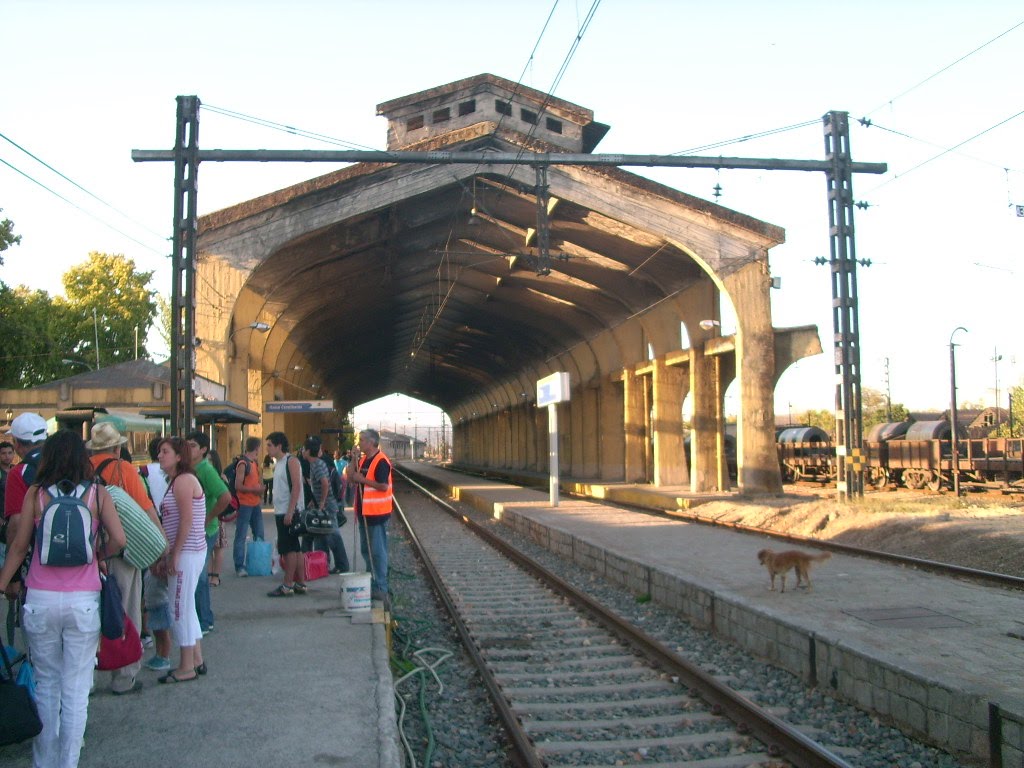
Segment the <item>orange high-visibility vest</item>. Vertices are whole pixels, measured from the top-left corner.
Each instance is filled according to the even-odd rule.
[[[362,501],[361,512],[365,517],[389,515],[392,511],[393,505],[393,492],[392,473],[388,472],[388,489],[382,492],[368,485],[362,485]],[[375,471],[380,461],[387,458],[382,451],[377,451],[365,473],[366,478],[375,482]]]

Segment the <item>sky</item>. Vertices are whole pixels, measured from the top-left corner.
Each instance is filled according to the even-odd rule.
[[[130,150],[173,147],[176,95],[195,94],[201,99],[200,148],[260,149],[385,148],[386,121],[374,113],[378,103],[487,71],[594,110],[595,119],[612,127],[596,152],[814,159],[825,156],[821,117],[831,109],[850,112],[853,160],[889,163],[888,175],[854,177],[854,197],[870,205],[855,212],[857,257],[872,262],[858,271],[862,387],[886,392],[915,412],[949,407],[950,337],[956,327],[958,402],[990,405],[1024,377],[1024,341],[1012,319],[1022,295],[1024,222],[1012,205],[1024,205],[1024,93],[1019,84],[1024,12],[1019,0],[914,0],[824,4],[802,0],[707,2],[675,0],[518,0],[514,3],[385,0],[195,1],[133,0],[5,0],[0,4],[5,80],[0,107],[0,207],[23,241],[5,252],[0,281],[61,293],[60,275],[95,251],[125,254],[154,276],[153,289],[168,294],[173,172],[169,163],[133,164]],[[785,228],[788,242],[770,251],[771,272],[783,281],[771,298],[775,326],[817,325],[825,353],[799,362],[782,376],[776,393],[776,412],[833,408],[835,386],[831,350],[832,319],[830,271],[813,260],[829,253],[825,178],[819,173],[661,169],[627,169],[705,199],[721,186],[720,204]],[[198,171],[200,215],[336,169],[328,164],[206,164]],[[356,423],[374,425],[440,421],[436,409],[393,396],[356,411]],[[269,122],[332,138],[333,144],[266,127]],[[734,143],[718,144],[810,122],[807,126]]]

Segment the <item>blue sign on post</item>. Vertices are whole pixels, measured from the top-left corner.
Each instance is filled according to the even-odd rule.
[[[329,412],[334,410],[333,400],[319,400],[315,401],[273,401],[265,403],[265,412],[287,412],[298,413],[321,412]]]

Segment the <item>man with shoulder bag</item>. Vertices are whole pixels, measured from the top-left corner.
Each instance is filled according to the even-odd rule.
[[[330,469],[322,455],[322,444],[320,438],[312,436],[306,439],[303,450],[310,467],[310,484],[314,500],[314,507],[325,517],[329,519],[331,524],[329,534],[316,536],[306,535],[303,542],[303,552],[319,549],[330,551],[334,557],[334,566],[330,573],[343,573],[349,571],[349,562],[338,524],[338,504],[330,477]]]
[[[303,562],[299,535],[292,532],[292,526],[305,509],[303,497],[303,480],[299,461],[289,453],[289,440],[283,432],[273,432],[265,437],[266,451],[275,462],[272,498],[277,532],[277,543],[282,572],[282,584],[268,593],[268,597],[287,597],[297,594],[305,594],[306,588],[302,582]]]

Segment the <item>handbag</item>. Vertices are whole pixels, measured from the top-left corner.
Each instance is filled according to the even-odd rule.
[[[125,625],[127,620],[123,607],[121,591],[116,579],[109,575],[101,573],[100,617],[101,621],[101,633],[104,638],[114,640],[122,637],[125,632]]]
[[[125,534],[126,544],[123,557],[129,564],[141,570],[151,567],[163,554],[167,547],[167,541],[163,531],[124,489],[112,485],[105,487],[113,501]]]
[[[247,573],[251,576],[267,576],[271,575],[272,569],[272,546],[270,542],[259,539],[247,542],[245,563]]]
[[[133,664],[141,659],[143,654],[143,648],[138,631],[129,617],[124,616],[124,634],[116,638],[111,638],[101,635],[97,656],[96,669],[103,671],[116,670]]]
[[[294,535],[327,535],[332,533],[336,524],[331,513],[314,508],[304,510],[299,516],[299,521],[293,523],[289,531]]]
[[[327,577],[329,575],[328,556],[326,552],[322,551],[310,551],[304,553],[305,581],[311,581]]]
[[[16,682],[12,663],[4,646],[0,644],[0,654],[3,660],[5,676],[0,677],[0,747],[22,742],[34,737],[42,731],[42,725],[36,705],[27,688]]]

